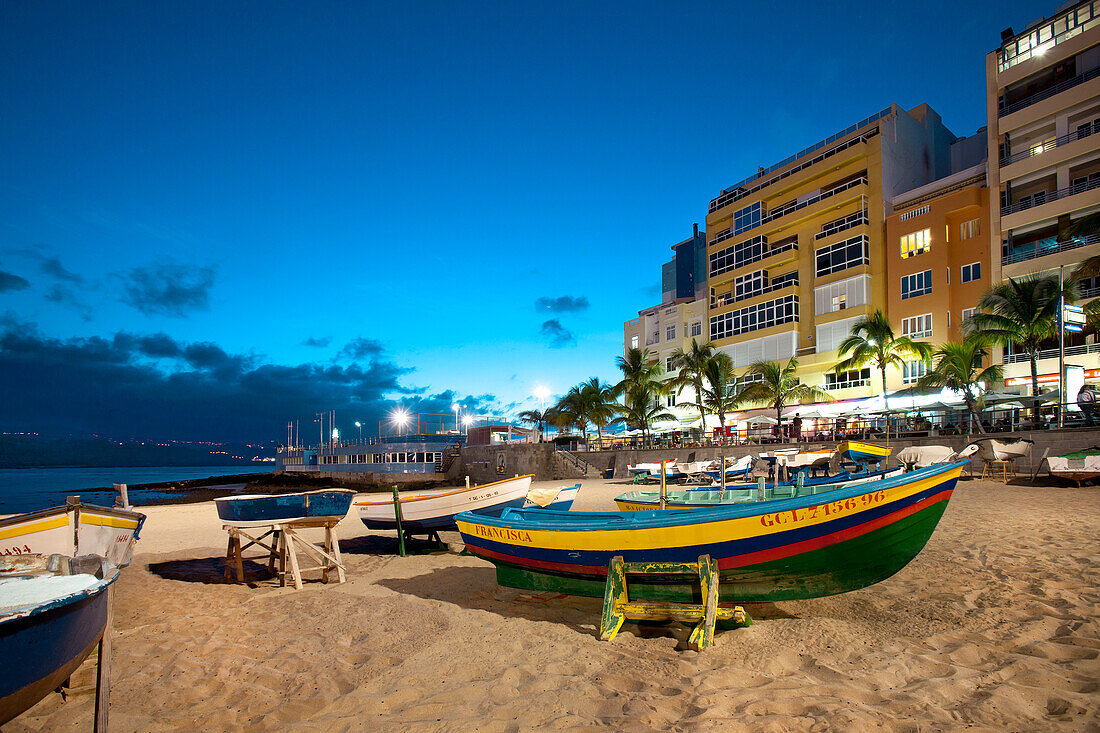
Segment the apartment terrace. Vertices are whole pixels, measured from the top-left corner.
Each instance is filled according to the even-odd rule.
[[[1100,77],[1100,67],[1099,67],[1060,82],[1018,101],[1007,105],[999,104],[998,117],[1002,118],[1050,98],[1056,95],[1099,77]]]
[[[1002,72],[1016,65],[1047,52],[1051,48],[1100,24],[1100,0],[1087,0],[1063,12],[1056,15],[1013,37],[1002,44],[998,61],[998,69]]]
[[[1088,180],[1083,181],[1065,188],[1049,192],[1040,191],[1015,203],[1001,208],[1001,216],[1003,217],[1038,206],[1070,197],[1093,189],[1100,188],[1100,176],[1089,176]]]
[[[1002,265],[1008,265],[1029,260],[1094,244],[1100,244],[1100,233],[1059,240],[1057,236],[1052,236],[1022,245],[1018,247],[1014,246],[1011,251],[1005,250],[1002,256]]]
[[[999,167],[1003,168],[1017,162],[1041,155],[1057,148],[1090,136],[1094,134],[1100,134],[1100,130],[1093,130],[1091,126],[1084,125],[1079,129],[1059,137],[1052,137],[1033,144],[1026,149],[1001,158]]]

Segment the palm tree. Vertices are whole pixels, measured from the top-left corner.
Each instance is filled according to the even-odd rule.
[[[659,399],[662,395],[639,387],[630,389],[624,396],[624,404],[620,409],[619,413],[630,426],[642,429],[644,440],[649,438],[649,426],[653,421],[675,419],[674,415],[666,410],[660,403]]]
[[[1004,346],[1015,345],[1029,357],[1033,395],[1039,395],[1037,362],[1043,342],[1055,336],[1059,302],[1059,284],[1056,276],[1034,274],[1015,279],[1011,278],[994,286],[980,298],[975,312],[969,321],[990,342]],[[1071,281],[1067,286],[1067,303],[1073,299],[1074,287]],[[1036,404],[1034,420],[1038,421],[1038,405]]]
[[[671,356],[673,367],[679,370],[678,374],[670,381],[670,387],[675,389],[678,394],[682,394],[683,390],[689,387],[693,388],[696,398],[696,403],[684,403],[696,406],[700,413],[700,426],[705,426],[706,405],[701,398],[705,378],[704,372],[714,355],[714,345],[709,342],[702,344],[693,338],[689,350],[677,349]]]
[[[888,409],[886,394],[886,371],[889,366],[901,367],[905,361],[919,359],[930,366],[933,347],[927,343],[914,341],[907,336],[895,337],[889,320],[881,310],[876,310],[874,314],[859,319],[853,326],[850,334],[838,345],[838,355],[843,356],[851,351],[851,356],[837,363],[834,368],[834,374],[870,367],[878,369],[881,375],[884,407]]]
[[[544,435],[544,429],[547,417],[546,411],[534,410],[527,410],[519,413],[518,418],[522,423],[533,424],[538,426],[541,441]]]
[[[623,379],[613,387],[613,396],[623,398],[623,407],[621,413],[629,423],[643,430],[643,436],[648,438],[650,422],[661,419],[673,419],[674,415],[660,408],[658,399],[669,392],[669,386],[659,378],[663,375],[663,368],[647,349],[632,348],[616,361],[617,366],[623,374]]]
[[[801,384],[797,376],[798,368],[798,360],[792,357],[785,366],[778,362],[760,361],[753,364],[746,374],[760,377],[760,381],[754,381],[743,388],[739,395],[739,402],[752,402],[769,406],[775,408],[778,425],[782,426],[782,411],[784,406],[790,403],[800,403],[804,401],[832,401],[832,396],[817,386]]]
[[[593,377],[578,385],[581,398],[581,406],[587,422],[591,422],[597,428],[599,444],[602,445],[602,429],[615,420],[619,412],[619,405],[616,401],[615,388],[600,381],[598,377]]]
[[[579,386],[573,386],[551,407],[547,409],[547,420],[552,424],[560,428],[576,428],[583,435],[586,431],[588,420]]]
[[[732,358],[728,354],[720,352],[707,358],[702,366],[699,385],[696,389],[697,401],[684,404],[699,408],[703,416],[708,411],[718,416],[724,437],[726,414],[737,409],[742,382],[735,374]]]
[[[617,358],[616,365],[623,374],[623,378],[614,388],[616,396],[623,395],[630,389],[641,387],[660,391],[663,387],[660,378],[663,374],[663,370],[659,362],[648,349],[631,348],[621,357]]]
[[[971,416],[972,424],[977,423],[979,432],[983,432],[978,414],[978,405],[979,397],[973,391],[974,386],[980,383],[989,384],[1000,381],[1003,377],[1003,368],[999,363],[982,369],[982,363],[989,354],[985,346],[986,339],[981,334],[973,334],[960,341],[944,341],[935,352],[936,363],[932,370],[918,381],[919,387],[946,387],[962,393],[964,401]]]

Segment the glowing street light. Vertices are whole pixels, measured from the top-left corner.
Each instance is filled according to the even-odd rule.
[[[456,433],[460,432],[459,421],[459,414],[460,406],[457,402],[452,404],[452,409],[455,413],[456,425]]]
[[[337,443],[339,439],[339,430],[335,428],[332,431],[331,435],[333,443]]]
[[[405,410],[401,409],[394,412],[392,416],[392,421],[399,426],[399,435],[400,433],[400,429],[405,427],[409,420],[409,415]]]
[[[465,427],[465,434],[469,435],[468,434],[469,425],[473,422],[473,417],[469,415],[464,415],[462,418],[462,422]]]
[[[362,443],[362,426],[361,422],[357,421],[354,424],[359,430],[360,443]]]

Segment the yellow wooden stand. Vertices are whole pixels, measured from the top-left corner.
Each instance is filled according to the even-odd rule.
[[[738,626],[749,626],[753,622],[742,607],[719,608],[719,584],[717,563],[708,555],[703,555],[694,563],[624,562],[623,556],[614,556],[609,564],[600,629],[600,640],[611,641],[626,620],[676,621],[696,624],[689,638],[689,645],[697,651],[712,645],[716,621],[731,621]],[[626,574],[655,574],[664,575],[689,574],[699,576],[702,604],[689,604],[669,602],[629,601]]]
[[[1013,479],[1016,475],[1014,458],[1004,460],[988,460],[984,462],[983,470],[981,478],[984,479],[988,476],[991,479],[997,479],[999,473],[1001,482],[1007,483],[1011,476]]]
[[[322,570],[322,582],[327,583],[332,570],[336,571],[339,583],[346,582],[345,569],[339,547],[339,542],[334,529],[339,520],[312,520],[307,519],[285,522],[274,522],[252,528],[222,525],[229,533],[224,578],[230,578],[231,570],[235,565],[237,582],[244,582],[243,551],[254,545],[267,549],[268,568],[274,570],[277,561],[280,586],[285,586],[287,582],[287,565],[289,560],[291,579],[298,590],[302,589],[302,573],[317,570]],[[324,545],[320,547],[300,536],[297,531],[305,528],[324,528]],[[299,563],[299,550],[316,561],[319,565],[302,567]],[[248,530],[256,531],[266,529],[261,535],[249,534]],[[249,541],[242,545],[242,538]]]

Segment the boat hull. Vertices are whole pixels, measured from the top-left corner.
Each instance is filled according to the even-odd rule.
[[[561,489],[555,497],[553,501],[544,507],[532,501],[527,497],[524,502],[523,508],[542,508],[557,511],[569,511],[579,492],[580,484],[577,484],[572,487]]]
[[[876,463],[887,460],[891,452],[891,448],[861,441],[844,441],[837,447],[842,459],[861,464]]]
[[[355,492],[348,489],[328,489],[316,491],[274,495],[250,495],[214,499],[219,517],[225,524],[233,526],[254,526],[279,522],[290,522],[303,520],[326,521],[340,521],[349,511]]]
[[[46,555],[59,554],[71,557],[90,554],[104,557],[119,568],[130,564],[133,549],[145,519],[145,514],[125,510],[78,503],[0,519],[0,555],[39,554]]]
[[[416,532],[427,531],[452,530],[456,528],[455,516],[463,512],[471,512],[484,516],[498,516],[507,508],[523,508],[533,475],[526,475],[460,490],[431,495],[408,495],[400,497],[403,530]],[[368,529],[381,530],[397,530],[397,525],[392,500],[370,501],[363,500],[354,502],[361,520]]]
[[[618,554],[627,562],[693,562],[706,553],[717,560],[724,595],[739,602],[778,601],[827,596],[858,589],[886,579],[908,564],[922,550],[944,511],[964,464],[950,464],[871,484],[840,489],[825,495],[778,500],[761,504],[652,512],[574,513],[574,521],[562,515],[549,521],[525,520],[522,512],[507,513],[497,521],[462,515],[457,522],[468,550],[496,564],[498,583],[512,587],[603,597],[608,562]],[[679,582],[670,577],[639,576],[631,581],[631,596],[639,599],[699,602],[699,585]]]

